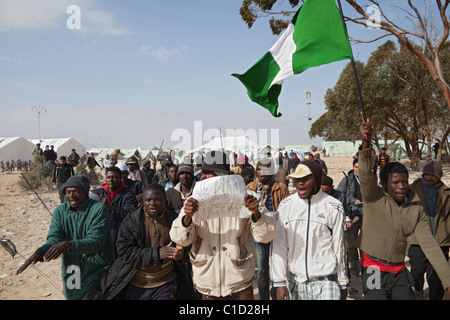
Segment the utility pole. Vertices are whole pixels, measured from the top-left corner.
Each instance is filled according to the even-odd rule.
[[[311,120],[312,120],[310,106],[311,108],[311,93],[312,92],[308,91],[306,93],[306,97],[307,103],[306,101],[307,109],[307,115],[308,123],[309,125]],[[308,146],[310,152],[311,150],[311,139],[309,136],[309,142]],[[310,124],[309,126],[310,129]]]
[[[36,111],[38,114],[38,137],[39,141],[41,141],[41,137],[40,120],[40,116],[41,112],[47,113],[45,112],[47,111],[44,107],[38,106],[33,106],[32,109],[32,111]]]
[[[308,91],[307,90],[306,95],[307,103],[306,101],[307,107],[307,111],[308,121],[312,121],[310,108],[311,104],[311,93],[312,92]]]

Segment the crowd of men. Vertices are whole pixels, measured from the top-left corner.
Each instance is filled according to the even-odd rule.
[[[424,299],[424,275],[429,285],[428,299],[441,299],[450,292],[450,266],[448,262],[450,219],[450,188],[442,182],[442,165],[435,161],[426,162],[421,177],[409,185],[409,172],[403,164],[391,161],[384,153],[375,157],[370,141],[373,131],[370,121],[361,120],[362,145],[348,172],[336,188],[320,155],[301,160],[296,154],[281,154],[273,159],[269,153],[253,166],[246,156],[213,151],[194,159],[189,157],[178,163],[170,154],[163,158],[160,169],[152,168],[152,160],[131,156],[124,163],[114,159],[104,169],[105,182],[91,191],[90,181],[84,176],[74,174],[72,166],[62,156],[58,176],[65,176],[58,182],[62,204],[55,209],[46,242],[16,272],[21,273],[31,264],[41,261],[50,261],[62,256],[62,277],[66,299],[151,300],[254,300],[253,282],[256,278],[259,299],[267,300],[346,300],[350,290],[361,290],[365,300]],[[203,203],[193,197],[196,184],[209,180],[219,185],[232,175],[241,177],[246,189],[243,199],[234,200],[249,211],[245,218],[228,213],[215,218],[196,220]],[[363,288],[349,287],[351,277],[360,277]],[[80,279],[74,284],[70,266],[78,267]],[[404,262],[406,251],[411,265],[410,271]],[[234,156],[235,165],[229,165]]]

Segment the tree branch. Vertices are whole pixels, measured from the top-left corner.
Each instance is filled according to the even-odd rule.
[[[449,35],[449,19],[447,19],[445,12],[450,2],[450,0],[446,0],[445,4],[443,5],[442,6],[441,0],[436,0],[437,4],[440,14],[443,24],[444,30],[443,29],[443,34],[435,49],[437,54],[438,53],[443,45],[446,41]]]

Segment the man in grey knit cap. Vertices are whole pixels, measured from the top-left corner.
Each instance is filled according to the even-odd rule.
[[[442,165],[436,161],[430,161],[424,166],[422,177],[416,180],[411,184],[410,188],[414,190],[419,197],[426,214],[433,235],[440,246],[448,261],[449,256],[450,236],[450,221],[449,217],[450,211],[450,187],[444,184],[441,179],[443,174]],[[411,266],[411,271],[414,281],[414,286],[416,298],[420,299],[424,299],[423,285],[424,287],[424,274],[426,273],[427,282],[429,286],[429,300],[442,300],[444,292],[441,282],[434,269],[424,254],[414,234],[410,239],[410,247],[408,253]]]

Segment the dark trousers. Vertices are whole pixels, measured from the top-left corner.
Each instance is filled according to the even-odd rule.
[[[257,278],[258,288],[260,300],[270,300],[269,294],[270,285],[269,264],[269,260],[271,243],[261,243],[255,242],[255,257],[257,268],[257,273],[256,271]],[[274,301],[276,298],[276,288],[272,288],[270,291],[271,296]]]
[[[362,224],[362,216],[360,216],[359,219],[354,219],[351,227],[345,231],[345,238],[347,245],[347,253],[348,261],[350,269],[350,273],[354,275],[359,275],[361,271],[360,260],[360,253],[358,248],[356,244]]]
[[[57,183],[58,188],[59,192],[60,202],[63,203],[64,203],[66,199],[65,200],[65,195],[62,190],[62,188],[61,188],[64,183]]]
[[[412,288],[413,282],[412,277],[407,268],[406,269],[396,274],[381,271],[373,272],[374,269],[363,267],[362,276],[362,282],[364,297],[367,300],[416,300]],[[379,286],[374,285],[376,282]]]
[[[119,300],[174,300],[177,287],[177,279],[155,288],[142,288],[129,284],[127,286],[116,299]]]
[[[219,297],[204,295],[202,295],[202,300],[254,300],[253,290],[252,286],[251,286],[246,289],[243,290],[224,297]]]
[[[423,291],[424,281],[424,276],[426,272],[426,278],[429,288],[429,300],[442,300],[444,293],[444,289],[442,285],[441,281],[434,269],[426,257],[419,245],[411,245],[409,249],[408,254],[410,260],[411,270],[411,274],[414,280],[414,286],[415,290],[419,292]],[[449,257],[449,246],[443,246],[441,248],[447,261]]]

